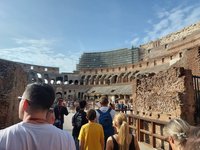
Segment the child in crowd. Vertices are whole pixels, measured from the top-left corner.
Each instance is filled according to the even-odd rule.
[[[87,118],[89,122],[81,127],[80,133],[78,138],[80,142],[79,141],[80,146],[80,150],[103,150],[104,148],[104,133],[103,128],[100,124],[96,123],[96,111],[93,109],[91,109],[87,111]]]
[[[83,125],[87,123],[88,123],[88,121],[86,117],[86,112],[84,110],[87,104],[88,103],[84,100],[83,100],[79,102],[79,106],[76,107],[76,112],[74,116],[72,118],[72,124],[73,128],[72,131],[72,135],[74,139],[76,147],[76,150],[79,150],[79,142],[78,138],[80,130],[82,126]]]

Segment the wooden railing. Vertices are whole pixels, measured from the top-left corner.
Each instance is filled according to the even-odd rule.
[[[163,130],[164,126],[167,122],[154,119],[150,119],[131,114],[127,114],[127,117],[129,125],[130,132],[136,135],[139,142],[143,142],[149,144],[154,148],[160,149],[169,150],[171,149],[168,143],[163,135]]]

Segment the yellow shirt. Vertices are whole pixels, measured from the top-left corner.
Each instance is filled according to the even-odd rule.
[[[104,142],[104,135],[103,128],[100,124],[92,122],[90,122],[82,126],[80,131],[78,139],[84,143],[84,150],[102,150],[101,140],[102,141]]]

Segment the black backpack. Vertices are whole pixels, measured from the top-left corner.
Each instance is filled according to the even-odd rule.
[[[110,112],[112,109],[110,108],[105,112],[100,111],[102,110],[97,109],[98,113],[100,114],[99,119],[99,123],[103,126],[105,139],[106,139],[110,136],[114,134],[114,129],[112,123],[112,118]]]
[[[82,124],[82,119],[83,121],[82,117],[82,113],[81,112],[77,112],[74,117],[73,124],[76,128],[81,128]]]

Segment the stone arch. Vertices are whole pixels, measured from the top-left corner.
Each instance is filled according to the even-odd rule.
[[[63,82],[63,77],[59,76],[57,77],[56,78],[56,84],[62,84]]]
[[[31,71],[30,73],[29,71],[29,81],[32,82],[36,82],[38,77],[37,78],[37,74],[35,72]]]
[[[68,81],[68,75],[64,75],[64,82],[67,81]]]
[[[94,85],[94,82],[97,75],[93,75],[92,77],[91,75],[90,82],[89,84],[91,85]]]
[[[100,79],[100,84],[104,84],[104,78],[108,75],[104,74]]]
[[[74,82],[74,85],[78,85],[79,83],[78,79],[77,81],[76,79]]]
[[[50,84],[55,84],[55,79],[51,79],[50,82]]]
[[[63,77],[59,76],[57,78],[56,76],[56,81],[59,81],[63,82]]]
[[[129,76],[129,80],[130,82],[134,80],[135,78],[136,73],[140,72],[137,70],[136,71],[130,74]]]
[[[129,81],[128,77],[130,73],[131,75],[131,72],[129,72],[125,74],[123,78],[123,82],[128,82]]]
[[[118,75],[113,75],[111,78],[111,84],[117,83],[117,81]]]
[[[99,80],[102,76],[103,75],[98,75],[95,79],[94,84],[97,85],[99,84]]]
[[[41,78],[40,79],[42,78],[42,74],[41,73],[37,73],[37,78]]]
[[[63,83],[59,80],[57,80],[56,83],[57,84],[61,85]]]
[[[89,76],[86,76],[85,81],[85,85],[88,85],[89,83],[89,82],[91,75],[87,75]]]
[[[64,81],[64,85],[70,84],[69,83],[69,81]]]
[[[80,80],[80,85],[83,85],[84,83],[84,81],[85,75],[83,75]]]
[[[120,73],[120,75],[118,77],[117,81],[118,83],[122,83],[122,80],[125,73],[123,72],[124,73]]]
[[[69,80],[69,84],[74,84],[74,81],[73,80]]]
[[[110,85],[110,79],[112,76],[113,75],[109,75],[104,79],[104,83]]]
[[[44,83],[47,84],[50,82],[46,79],[44,79]]]

